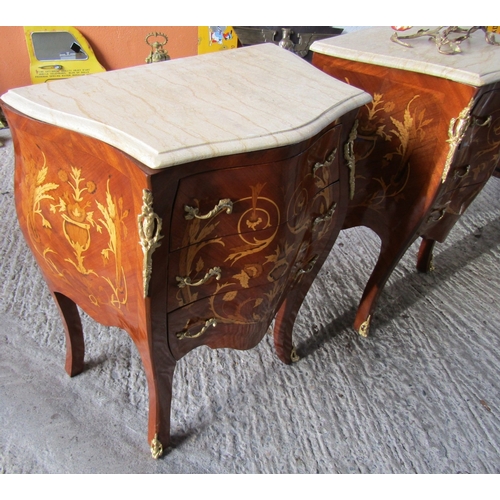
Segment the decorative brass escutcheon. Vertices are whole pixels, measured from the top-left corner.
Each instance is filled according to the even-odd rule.
[[[155,435],[152,441],[151,440],[150,448],[153,459],[158,459],[163,453],[163,447],[161,443],[158,439],[158,435],[156,433]]]
[[[205,215],[199,215],[199,209],[191,206],[185,205],[184,209],[186,213],[184,218],[187,220],[191,220],[195,218],[204,220],[209,219],[213,217],[219,213],[225,210],[227,214],[231,214],[233,207],[233,202],[229,199],[221,199],[215,207]]]
[[[215,276],[216,280],[219,280],[221,277],[221,267],[214,267],[209,270],[202,279],[196,282],[192,282],[190,277],[185,277],[177,276],[176,279],[178,282],[178,288],[183,288],[187,286],[199,286],[205,284],[210,278]]]

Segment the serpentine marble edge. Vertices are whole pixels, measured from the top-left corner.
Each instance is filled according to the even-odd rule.
[[[272,44],[262,44],[248,47],[218,52],[40,84],[10,90],[1,97],[4,102],[21,112],[35,119],[88,135],[119,148],[151,168],[158,169],[201,159],[288,145],[310,138],[344,114],[371,101],[369,94],[330,77],[297,56]]]
[[[404,41],[413,47],[405,47],[391,41],[390,38],[394,30],[388,26],[369,28],[336,37],[315,41],[311,46],[311,51],[349,60],[421,73],[443,78],[465,84],[480,87],[500,80],[500,46],[494,46],[486,43],[484,33],[480,31],[473,33],[469,39],[461,43],[462,53],[454,55],[445,55],[439,53],[434,42],[426,37]],[[402,35],[412,34],[422,27],[414,27]]]

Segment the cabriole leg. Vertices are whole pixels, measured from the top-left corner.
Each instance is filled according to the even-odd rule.
[[[66,355],[65,370],[71,376],[75,376],[83,371],[84,363],[84,339],[81,321],[78,309],[75,303],[70,299],[64,295],[58,292],[52,292],[52,295],[58,308],[61,318],[65,328],[66,346]]]

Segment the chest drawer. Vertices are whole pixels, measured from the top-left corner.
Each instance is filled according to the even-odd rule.
[[[305,210],[314,194],[339,178],[338,162],[340,126],[328,131],[319,138],[303,153],[293,158],[279,162],[232,168],[198,174],[181,179],[174,204],[171,226],[171,251],[212,238],[256,231],[280,225],[297,217]]]
[[[498,164],[500,157],[500,90],[492,90],[481,95],[478,99],[471,112],[470,123],[456,154],[445,183],[445,191],[454,191],[459,188],[470,185],[483,183],[487,181]]]
[[[171,291],[168,295],[168,312],[177,308],[209,296],[236,290],[250,288],[279,280],[289,273],[291,262],[296,259],[300,237],[308,230],[312,241],[319,241],[329,232],[331,225],[336,219],[340,192],[339,183],[335,182],[314,195],[299,216],[286,223],[259,231],[240,233],[234,235],[206,240],[193,244],[171,253],[169,257],[168,286]]]
[[[419,235],[425,235],[426,238],[433,239],[442,243],[455,223],[465,211],[482,189],[483,184],[479,183],[461,187],[449,193],[447,197],[442,197],[440,202],[436,203],[421,227],[419,231]]]
[[[295,238],[285,223],[276,227],[272,227],[259,231],[243,233],[204,241],[199,244],[193,244],[171,253],[169,257],[168,286],[171,291],[168,295],[168,312],[206,297],[267,284],[281,279],[288,271],[289,263],[293,257]]]
[[[179,359],[192,349],[201,345],[239,349],[249,349],[255,346],[262,338],[266,331],[263,325],[269,325],[276,313],[286,282],[284,278],[276,282],[244,290],[233,290],[197,301],[168,314],[168,332],[170,348],[175,358]]]

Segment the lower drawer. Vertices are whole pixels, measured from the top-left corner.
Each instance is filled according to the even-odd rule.
[[[429,239],[433,239],[440,242],[444,241],[452,227],[480,192],[485,183],[471,185],[462,187],[447,193],[434,206],[421,228],[419,234]]]
[[[246,290],[233,290],[192,303],[169,314],[167,319],[169,344],[174,357],[179,359],[192,349],[201,345],[206,345],[212,348],[250,349],[259,343],[276,313],[282,298],[287,279],[282,279],[265,286],[254,287]]]

